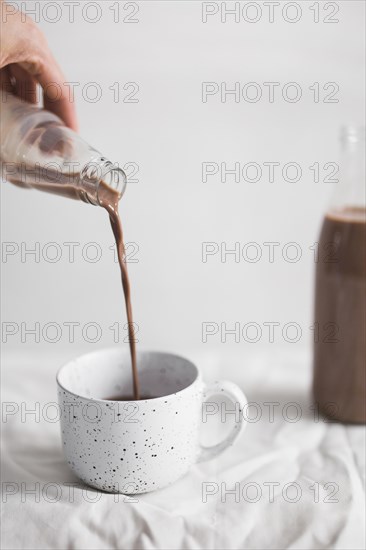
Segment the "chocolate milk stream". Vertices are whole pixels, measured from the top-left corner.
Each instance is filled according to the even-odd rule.
[[[130,284],[126,261],[122,225],[118,210],[119,198],[119,194],[101,181],[98,191],[99,202],[101,206],[106,209],[109,215],[112,230],[115,238],[116,244],[122,284],[125,302],[128,326],[129,343],[132,369],[133,385],[133,395],[135,400],[140,400],[139,382],[137,368],[135,339],[132,309]]]

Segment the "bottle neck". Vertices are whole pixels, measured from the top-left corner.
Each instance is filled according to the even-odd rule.
[[[365,180],[365,127],[343,127],[341,133],[341,149],[340,162],[339,181],[336,185],[336,189],[332,201],[332,208],[337,209],[347,207],[361,209],[366,209]]]
[[[104,195],[107,189],[118,196],[118,201],[123,195],[126,187],[127,179],[124,171],[115,164],[103,157],[100,157],[87,163],[81,171],[79,176],[78,183],[80,198],[84,201],[94,205],[102,206],[101,195],[103,191]]]

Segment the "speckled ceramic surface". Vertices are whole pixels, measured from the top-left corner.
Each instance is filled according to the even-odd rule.
[[[199,438],[203,401],[223,392],[232,400],[240,403],[241,408],[245,406],[245,397],[239,388],[230,382],[217,382],[207,387],[202,381],[197,367],[188,360],[171,354],[154,352],[140,352],[137,357],[142,395],[155,398],[138,401],[106,401],[107,396],[132,394],[130,360],[129,353],[115,348],[93,352],[73,360],[61,368],[57,376],[59,403],[62,411],[61,422],[62,442],[67,462],[76,475],[87,484],[106,491],[133,494],[147,492],[169,485],[184,475],[195,462],[213,457],[232,444],[245,425],[242,414],[225,441],[212,447],[204,448],[200,445]]]

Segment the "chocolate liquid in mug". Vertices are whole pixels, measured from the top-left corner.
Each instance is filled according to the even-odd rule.
[[[315,320],[320,330],[315,342],[314,357],[314,396],[322,412],[334,419],[345,422],[366,423],[366,271],[366,209],[361,207],[346,207],[341,210],[329,212],[324,219],[319,245],[320,254],[316,274]]]
[[[125,402],[134,401],[135,397],[131,395],[124,395],[119,394],[110,396],[102,398],[105,400],[112,401]],[[156,398],[156,396],[140,395],[138,400],[147,400]]]

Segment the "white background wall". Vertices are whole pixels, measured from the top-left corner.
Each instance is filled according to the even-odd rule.
[[[138,243],[137,263],[129,264],[135,319],[139,326],[139,346],[182,351],[189,348],[235,350],[245,355],[254,345],[228,337],[225,349],[218,334],[202,344],[201,325],[206,321],[226,324],[257,322],[264,332],[255,349],[268,343],[268,332],[263,322],[298,323],[303,333],[297,346],[310,348],[311,334],[314,260],[310,247],[316,240],[333,184],[314,181],[309,165],[337,161],[339,126],[346,122],[362,123],[364,95],[364,1],[338,1],[325,11],[324,2],[320,2],[320,23],[314,23],[313,2],[297,2],[303,14],[297,23],[286,23],[281,14],[286,1],[276,8],[274,23],[268,21],[269,8],[259,1],[252,9],[262,9],[262,16],[257,23],[235,22],[232,15],[222,24],[219,13],[202,22],[202,3],[193,1],[138,2],[137,23],[122,22],[133,9],[121,1],[120,22],[113,23],[112,1],[99,2],[101,20],[95,24],[83,20],[81,7],[89,3],[83,0],[75,8],[75,21],[69,24],[67,7],[59,0],[61,19],[56,23],[45,22],[56,14],[50,2],[26,2],[27,10],[38,4],[40,24],[69,81],[81,83],[75,92],[81,135],[113,161],[138,163],[138,183],[131,183],[121,203],[126,242]],[[40,242],[41,256],[38,264],[30,254],[23,263],[20,253],[2,259],[2,321],[30,326],[54,322],[64,327],[60,342],[50,345],[43,337],[37,349],[56,350],[70,346],[65,322],[100,323],[103,338],[95,345],[86,343],[77,327],[74,348],[113,344],[113,333],[108,327],[116,322],[125,323],[119,275],[110,247],[113,242],[106,213],[98,208],[34,191],[24,191],[4,182],[2,186],[2,240],[31,248]],[[225,184],[216,176],[202,183],[202,163],[298,162],[304,171],[300,182],[288,183],[278,176],[271,184],[265,171],[259,183],[236,182],[229,176]],[[246,84],[254,81],[262,86],[263,98],[256,103],[235,102],[232,95],[221,103],[219,93],[202,103],[201,85],[208,81]],[[225,264],[217,253],[204,264],[201,258],[202,242],[226,242],[229,249],[236,243],[256,242],[262,248],[262,259],[254,264],[228,256]],[[339,84],[338,103],[324,103],[325,92],[321,90],[321,101],[315,104],[310,87],[314,82]],[[298,103],[284,102],[280,92],[283,84],[296,81],[304,92]],[[289,242],[297,242],[303,255],[296,264],[284,260],[280,250]],[[98,242],[103,256],[96,264],[82,258],[81,249],[87,243]],[[58,243],[63,255],[59,262],[51,263],[42,258],[42,248],[50,242]],[[102,99],[94,103],[84,99],[80,90],[91,82],[97,82],[102,90]],[[30,335],[22,345],[20,331],[4,344],[4,348],[32,349],[34,340]],[[125,103],[123,85],[131,81],[139,84],[138,103]],[[268,91],[263,82],[280,82],[273,104],[268,101]],[[66,242],[79,242],[74,263],[69,263]],[[264,242],[278,242],[273,263],[269,262]],[[338,23],[323,23],[324,17],[332,13],[333,5],[339,6]],[[121,100],[115,104],[110,86],[119,81],[121,88]],[[273,346],[289,347],[278,331]],[[86,13],[92,19],[96,13],[91,5]],[[290,6],[288,16],[295,16]]]

